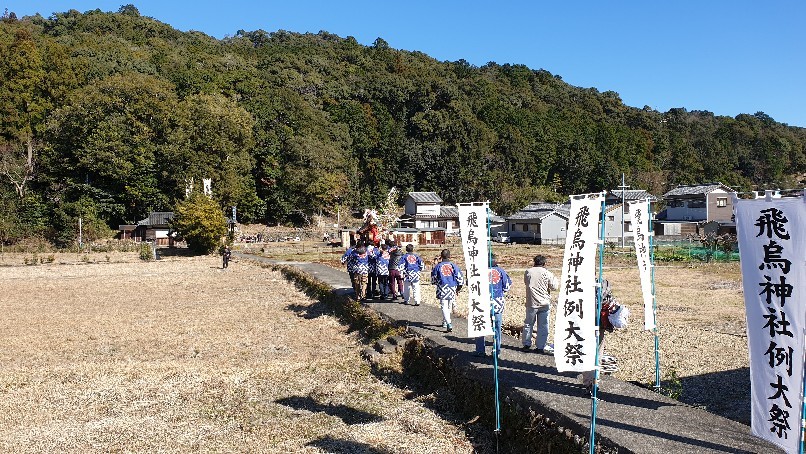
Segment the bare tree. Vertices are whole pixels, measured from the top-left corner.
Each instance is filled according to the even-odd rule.
[[[25,141],[23,153],[20,153],[20,149],[11,144],[7,144],[0,146],[0,174],[4,177],[14,186],[18,196],[21,200],[25,197],[27,183],[33,179],[35,172],[35,157],[33,140],[29,138]]]

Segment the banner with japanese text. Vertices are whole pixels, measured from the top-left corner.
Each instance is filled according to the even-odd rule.
[[[491,303],[489,283],[489,239],[487,222],[488,203],[481,204],[459,204],[458,208],[462,247],[466,265],[466,287],[468,291],[468,337],[475,337],[493,335],[491,315]]]
[[[558,371],[589,371],[594,369],[597,343],[596,336],[597,299],[596,282],[596,256],[603,196],[600,193],[571,197],[571,207],[562,268],[555,323],[555,360]]]
[[[797,452],[800,443],[803,372],[803,360],[806,295],[806,267],[803,262],[806,255],[806,203],[803,198],[736,200],[734,204],[746,309],[751,381],[751,423],[752,433],[777,445],[789,452]]]
[[[656,320],[654,310],[654,301],[652,279],[652,265],[650,255],[650,237],[652,233],[649,228],[649,202],[645,201],[629,202],[629,211],[632,215],[632,223],[634,232],[634,245],[636,254],[644,306],[644,330],[653,330],[656,326]]]

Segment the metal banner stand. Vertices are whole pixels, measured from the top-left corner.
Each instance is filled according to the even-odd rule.
[[[657,314],[657,304],[655,284],[655,265],[654,244],[653,215],[651,208],[651,201],[647,200],[647,208],[649,224],[650,268],[651,266],[651,281],[653,308],[653,314],[655,326],[653,330],[654,336],[655,370],[655,391],[660,393],[661,387],[661,379],[659,359],[660,359],[659,338]]]
[[[495,309],[492,303],[490,309],[491,322],[493,325],[493,351],[495,398],[495,428],[494,432],[496,436],[496,445],[501,431],[500,418],[499,381],[498,376],[498,357],[497,346],[500,341],[499,333],[495,328]],[[488,205],[486,218],[488,238],[487,242],[488,260],[488,265],[491,270],[492,266],[492,256],[491,233],[490,210]],[[493,294],[493,285],[490,281],[489,284],[491,298]],[[488,275],[489,282],[489,274]]]
[[[595,448],[595,428],[596,424],[598,384],[600,375],[600,359],[599,355],[600,345],[601,313],[602,303],[603,266],[605,246],[605,203],[603,199],[601,209],[599,244],[598,279],[597,282],[597,304],[596,329],[595,333],[596,339],[596,349],[594,369],[594,380],[591,392],[592,399],[591,418],[591,425],[589,437],[589,453],[594,454]]]

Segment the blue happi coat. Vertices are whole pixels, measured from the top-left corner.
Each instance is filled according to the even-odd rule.
[[[354,272],[360,275],[365,275],[369,274],[369,254],[365,248],[361,247],[362,248],[357,248],[353,251],[353,255],[355,263],[355,267]]]
[[[505,308],[505,295],[511,287],[512,281],[506,272],[500,266],[494,266],[489,271],[489,278],[491,286],[491,295],[493,307],[496,314],[502,314]]]
[[[377,275],[377,255],[380,249],[368,244],[367,248],[367,252],[369,264],[368,274],[372,275]]]
[[[431,273],[431,282],[436,288],[436,295],[437,299],[456,299],[456,292],[458,287],[464,285],[464,277],[460,269],[455,263],[448,261],[442,261],[435,265]]]
[[[377,274],[381,276],[385,276],[389,274],[389,268],[390,255],[388,251],[384,251],[380,249],[376,249],[376,268]]]
[[[409,282],[420,282],[420,272],[425,268],[422,260],[416,253],[407,253],[402,256],[401,260],[402,272],[404,281]]]
[[[346,265],[348,273],[352,273],[355,271],[355,267],[354,252],[355,248],[349,246],[341,258],[341,263]]]

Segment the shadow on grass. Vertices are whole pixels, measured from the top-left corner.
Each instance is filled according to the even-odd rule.
[[[298,410],[305,410],[318,413],[324,413],[328,415],[340,418],[347,425],[364,424],[383,421],[383,418],[377,415],[343,405],[322,404],[307,396],[294,396],[276,400],[276,403]]]
[[[348,440],[339,439],[329,436],[324,436],[307,444],[307,446],[315,447],[329,453],[334,453],[379,454],[387,454],[391,451],[377,449],[367,444]]]
[[[737,369],[681,378],[682,392],[679,401],[689,405],[704,408],[710,412],[747,425],[750,424],[751,399],[750,394],[750,375],[749,368],[745,367]]]
[[[285,309],[294,312],[299,317],[307,319],[314,319],[326,314],[332,314],[333,311],[329,309],[328,305],[320,300],[312,304],[291,304],[285,307]]]

